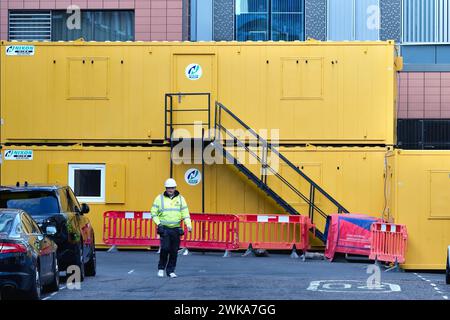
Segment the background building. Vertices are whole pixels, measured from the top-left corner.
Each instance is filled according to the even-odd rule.
[[[47,40],[51,41],[72,40],[82,37],[86,40],[105,41],[118,41],[182,40],[182,14],[183,0],[165,0],[161,1],[155,0],[0,0],[0,38],[11,40]],[[67,17],[72,14],[67,14],[67,7],[75,5],[81,8],[81,29],[75,29],[69,30],[66,26]]]
[[[0,38],[12,40],[72,40],[82,37],[86,40],[105,41],[164,40],[219,41],[292,41],[312,38],[324,41],[372,41],[393,39],[400,44],[400,51],[404,59],[404,69],[399,76],[398,117],[398,143],[400,147],[414,149],[450,149],[450,0],[149,0],[1,0],[0,5]],[[68,30],[65,25],[68,16],[67,7],[72,4],[82,8],[81,29]]]

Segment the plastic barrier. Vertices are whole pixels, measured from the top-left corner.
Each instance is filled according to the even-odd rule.
[[[153,222],[150,212],[132,211],[109,211],[104,213],[104,217],[103,240],[105,244],[115,246],[159,246],[160,242],[156,226]],[[185,235],[181,237],[180,246],[185,248],[229,250],[234,250],[239,248],[238,237],[238,217],[233,215],[209,214],[190,214],[193,229],[191,233],[187,232],[185,225]]]
[[[293,255],[295,255],[295,250],[300,250],[304,252],[310,248],[309,237],[309,230],[314,227],[309,218],[304,216],[274,215],[254,215],[242,214],[237,216],[239,217],[239,244],[241,249],[249,248],[249,250],[256,249],[293,250]]]
[[[373,260],[396,263],[396,264],[405,262],[405,257],[407,245],[407,230],[405,225],[401,225],[385,223],[373,223],[371,227],[371,249],[369,258]]]
[[[235,250],[239,249],[238,234],[238,224],[239,220],[237,216],[224,214],[190,214],[192,225],[192,233],[188,233],[185,227],[185,235],[182,237],[180,246],[185,248],[208,249],[231,250]]]
[[[159,235],[157,234],[156,225],[153,223],[150,212],[139,212],[129,211],[125,212],[121,211],[106,211],[104,215],[103,240],[105,244],[119,246],[159,246]]]
[[[373,223],[382,222],[383,220],[365,215],[355,214],[333,214],[328,216],[325,234],[327,235],[327,239],[325,253],[326,258],[333,261],[336,253],[341,253],[354,255],[369,256],[370,254],[371,240],[371,227]]]

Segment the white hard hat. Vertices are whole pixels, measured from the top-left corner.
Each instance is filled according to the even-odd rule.
[[[164,186],[167,188],[173,188],[177,187],[176,181],[172,178],[170,178],[166,180]]]

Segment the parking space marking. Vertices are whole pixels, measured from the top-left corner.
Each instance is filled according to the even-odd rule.
[[[132,274],[135,270],[133,269],[129,271],[128,274]]]
[[[377,286],[372,287],[368,287],[366,281],[350,280],[321,280],[319,281],[311,281],[309,287],[305,290],[314,291],[324,292],[343,293],[387,293],[400,292],[402,291],[400,286],[396,284],[386,283],[381,283]]]

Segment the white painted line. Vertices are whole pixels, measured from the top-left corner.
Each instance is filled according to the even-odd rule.
[[[55,292],[50,295],[53,296],[54,296],[58,293],[56,292]]]
[[[448,300],[448,297],[447,296],[443,296],[444,299]]]
[[[432,280],[426,279],[425,280],[425,281],[430,282]]]
[[[133,270],[135,269],[131,270],[127,273],[129,274],[133,273],[135,270]]]
[[[430,283],[431,286],[436,287],[436,284],[432,283]]]
[[[43,298],[42,300],[47,300],[51,298],[49,297],[45,297],[47,298]]]

